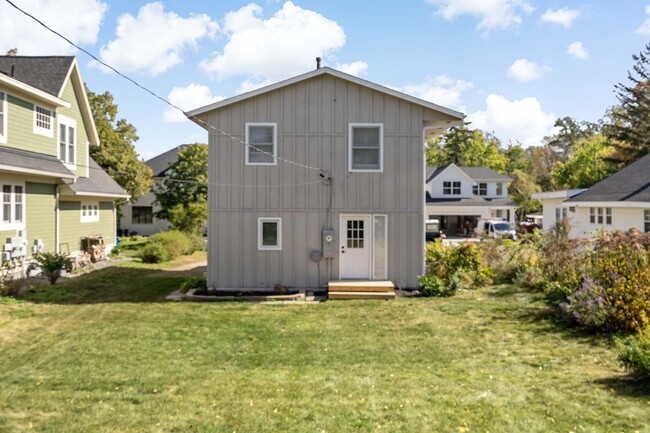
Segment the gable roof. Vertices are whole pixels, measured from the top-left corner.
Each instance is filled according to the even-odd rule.
[[[89,178],[79,177],[76,182],[68,185],[73,195],[92,196],[105,197],[124,198],[128,199],[130,196],[104,169],[91,158],[89,160]]]
[[[144,162],[149,166],[153,173],[153,177],[160,177],[165,176],[165,173],[169,167],[169,165],[178,161],[178,157],[179,153],[187,148],[190,144],[184,144],[178,146],[163,153]]]
[[[466,117],[463,113],[423,100],[387,87],[379,85],[349,74],[327,67],[322,67],[300,75],[248,92],[210,104],[206,106],[192,110],[185,114],[189,117],[193,117],[214,110],[219,109],[238,102],[310,79],[323,75],[328,75],[352,82],[358,85],[378,91],[429,109],[444,113],[461,121]]]
[[[65,83],[74,60],[74,56],[0,56],[0,73],[15,79],[35,88],[43,91],[53,96],[58,97],[62,88]]]
[[[78,177],[66,168],[62,161],[53,156],[2,146],[0,146],[0,171],[5,171],[38,175],[52,177],[74,179]]]
[[[575,196],[565,202],[650,202],[650,153],[605,179],[592,186],[582,193]]]
[[[459,169],[468,177],[475,181],[500,181],[507,182],[512,181],[512,179],[486,167],[462,166],[457,166],[452,163],[441,166],[428,166],[426,172],[426,183],[431,181],[443,172],[449,167],[453,165]]]

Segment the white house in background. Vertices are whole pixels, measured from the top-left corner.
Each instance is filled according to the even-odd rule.
[[[459,166],[452,163],[439,167],[427,167],[426,180],[426,212],[429,219],[438,219],[442,229],[449,235],[461,235],[470,234],[476,226],[479,219],[499,219],[511,222],[515,222],[515,211],[517,206],[507,195],[508,185],[511,179],[491,169],[484,167],[473,167]]]
[[[574,237],[583,236],[591,236],[599,230],[627,230],[634,227],[646,232],[650,231],[650,155],[646,155],[618,172],[587,189],[568,197],[559,205],[546,199],[542,195],[551,193],[541,193],[534,196],[543,200],[545,217],[549,206],[549,212],[554,212],[562,217],[566,216],[570,224],[570,235]],[[551,207],[562,209],[558,211],[550,211]]]
[[[120,229],[124,235],[134,233],[148,236],[168,229],[171,225],[167,220],[159,219],[154,216],[156,212],[160,210],[160,206],[154,204],[155,198],[155,194],[151,192],[143,196],[133,203],[129,203],[122,206],[121,210]],[[189,145],[180,145],[145,162],[152,169],[154,186],[161,183],[169,174],[169,165],[178,161],[178,154]]]
[[[575,211],[575,206],[565,206],[564,202],[569,199],[587,190],[585,189],[572,189],[568,190],[563,190],[534,193],[532,198],[541,200],[543,204],[542,215],[542,228],[545,230],[550,228],[558,222],[565,218],[572,222]]]

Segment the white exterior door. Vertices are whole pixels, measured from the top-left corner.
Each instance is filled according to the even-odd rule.
[[[340,249],[339,254],[340,266],[339,270],[341,279],[371,279],[371,266],[372,236],[371,219],[370,215],[341,215],[340,236]]]

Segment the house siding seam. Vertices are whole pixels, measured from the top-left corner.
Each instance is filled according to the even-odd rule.
[[[335,77],[321,76],[245,100],[201,116],[211,124],[244,141],[245,122],[277,122],[278,156],[301,164],[322,168],[333,180],[334,191],[330,225],[325,220],[330,190],[320,182],[319,172],[279,161],[278,166],[252,167],[244,165],[244,146],[235,140],[211,130],[209,134],[209,237],[209,258],[208,281],[210,285],[222,287],[271,287],[277,283],[306,287],[317,287],[330,279],[338,278],[338,257],[331,261],[331,274],[325,269],[327,261],[321,261],[321,279],[319,284],[319,265],[309,260],[309,251],[321,247],[321,228],[331,225],[339,234],[338,219],[341,214],[386,214],[388,218],[388,277],[399,287],[415,287],[421,267],[424,244],[422,229],[424,182],[422,169],[424,162],[422,132],[426,121],[449,120],[445,115]],[[349,123],[381,123],[384,127],[384,169],[382,173],[348,172],[348,127]],[[283,222],[283,251],[257,251],[256,222],[257,217],[281,217]]]

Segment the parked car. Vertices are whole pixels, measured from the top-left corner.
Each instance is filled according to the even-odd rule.
[[[426,220],[425,224],[426,228],[426,234],[425,236],[426,242],[432,242],[438,239],[443,239],[447,237],[440,228],[440,224],[439,220],[435,219],[429,219],[431,220]]]
[[[514,228],[509,222],[501,220],[492,220],[480,219],[475,230],[477,236],[486,236],[492,238],[507,238],[516,240],[518,237],[516,230]]]

